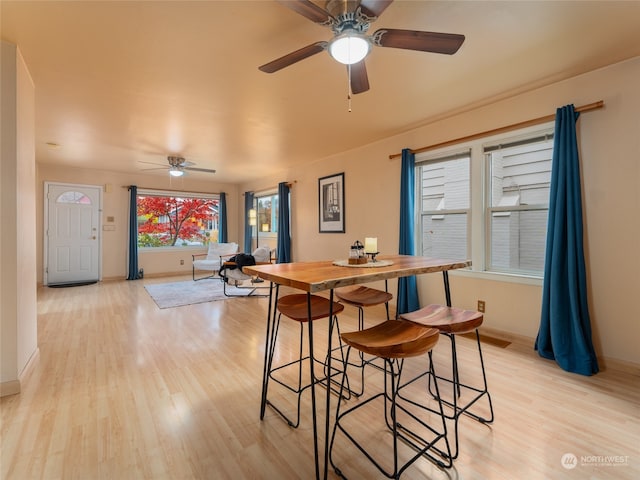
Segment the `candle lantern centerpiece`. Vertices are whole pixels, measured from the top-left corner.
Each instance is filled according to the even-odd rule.
[[[376,257],[379,252],[377,245],[377,237],[365,237],[364,251],[365,255],[371,256],[371,263],[376,262]]]
[[[360,241],[356,240],[352,246],[351,244],[350,251],[348,261],[349,264],[363,264],[367,263],[367,257],[365,253],[365,247]]]

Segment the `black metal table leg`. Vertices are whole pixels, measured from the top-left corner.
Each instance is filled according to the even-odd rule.
[[[272,282],[270,286],[266,334],[262,386],[261,398],[260,415],[261,421],[264,417],[267,400],[267,392],[269,373],[271,366],[271,362],[273,355],[273,345],[272,338],[274,334],[275,326],[275,307],[276,309],[279,290],[279,285],[276,284],[275,303],[273,297],[274,284]]]
[[[452,305],[451,300],[451,295],[450,286],[449,282],[448,271],[445,270],[441,273],[443,273],[443,277],[445,292],[446,305],[449,307],[453,306]]]
[[[320,480],[318,445],[317,430],[316,402],[315,385],[313,343],[313,326],[311,306],[311,293],[307,292],[307,313],[309,321],[308,322],[309,350],[311,391],[312,409],[312,419],[314,443],[314,452],[315,474],[316,480]]]
[[[327,370],[328,374],[326,398],[326,413],[325,426],[324,445],[325,449],[324,454],[324,479],[328,479],[329,451],[329,437],[331,412],[330,408],[331,390],[330,384],[331,380],[331,362],[332,356],[331,352],[332,348],[333,321],[334,289],[330,289],[329,306],[329,315],[328,338],[328,347]]]

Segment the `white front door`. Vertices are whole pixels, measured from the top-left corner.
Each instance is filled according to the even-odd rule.
[[[100,274],[100,240],[99,235],[101,195],[102,189],[96,186],[45,183],[46,210],[45,219],[45,264],[44,285],[71,284],[98,281]]]

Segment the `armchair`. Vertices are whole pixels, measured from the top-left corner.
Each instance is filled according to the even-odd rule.
[[[214,278],[219,270],[221,265],[221,257],[223,257],[237,253],[238,249],[238,244],[234,242],[228,243],[220,243],[214,242],[209,244],[208,252],[205,254],[196,254],[192,255],[192,277],[194,281],[201,280],[207,278]],[[196,279],[196,271],[203,271],[212,272],[208,275]]]

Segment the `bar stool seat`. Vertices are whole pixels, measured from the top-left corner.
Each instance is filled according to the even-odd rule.
[[[290,294],[278,299],[277,306],[278,312],[293,320],[300,322],[305,322],[309,321],[308,314],[307,294]],[[331,304],[327,298],[316,295],[311,295],[311,320],[315,320],[328,317]],[[334,316],[340,313],[344,310],[344,305],[337,302],[333,302],[332,312]]]
[[[364,314],[364,308],[385,304],[386,312],[386,320],[390,320],[389,309],[389,301],[393,299],[393,295],[389,292],[361,285],[354,287],[343,287],[335,290],[335,294],[339,301],[348,305],[355,306],[358,310],[358,329],[362,331],[365,327]],[[372,362],[376,357],[365,359],[364,353],[360,350],[358,360],[349,364],[354,367],[361,369],[360,374],[360,388],[359,392],[351,392],[358,396],[362,395],[364,391],[364,367],[368,364],[375,366]]]
[[[276,308],[278,313],[268,366],[267,383],[270,379],[297,395],[297,413],[295,421],[290,419],[284,412],[267,398],[265,392],[266,404],[271,406],[291,427],[297,428],[300,422],[301,394],[313,384],[327,382],[327,388],[330,388],[329,382],[332,377],[339,375],[340,370],[332,366],[331,373],[327,372],[326,362],[315,358],[311,349],[307,355],[303,355],[303,338],[304,324],[309,323],[309,302],[311,310],[311,321],[327,318],[332,314],[330,321],[337,325],[337,315],[344,310],[344,305],[337,302],[332,302],[323,296],[302,294],[292,294],[278,298]],[[274,367],[272,364],[282,315],[300,324],[299,354],[296,360]],[[313,365],[317,364],[324,366],[324,377],[316,378],[314,368],[313,380],[303,384],[303,363],[311,358],[313,359]],[[297,365],[297,381],[293,386],[285,380],[285,369]],[[280,376],[275,374],[281,372]]]
[[[344,287],[335,290],[335,295],[342,301],[360,308],[374,306],[388,303],[393,297],[393,295],[385,291],[380,290],[364,286],[358,286],[356,287]]]
[[[459,334],[473,332],[483,324],[483,314],[480,312],[468,310],[436,304],[432,304],[415,311],[400,315],[400,318],[406,320],[426,326],[436,328],[442,333]]]
[[[367,329],[353,332],[343,333],[341,337],[344,343],[366,353],[388,359],[404,358],[421,355],[431,350],[438,341],[438,331],[433,328],[425,328],[416,324],[409,324],[394,320],[390,320],[383,323]]]
[[[398,478],[402,472],[423,455],[441,467],[451,467],[451,458],[442,406],[439,396],[435,397],[441,414],[437,417],[438,426],[430,425],[424,418],[420,418],[399,401],[398,389],[401,371],[406,358],[428,354],[430,358],[433,347],[438,343],[439,331],[433,328],[428,328],[417,324],[395,320],[388,320],[380,324],[363,330],[341,334],[342,341],[347,345],[347,363],[349,354],[353,348],[359,351],[384,359],[384,390],[364,400],[360,400],[356,405],[342,412],[343,397],[339,398],[330,448],[330,460],[335,472],[341,477],[346,479],[334,460],[334,447],[338,429],[388,478]],[[378,431],[374,429],[375,417],[370,413],[360,417],[355,417],[367,422],[367,434],[362,434],[362,423],[357,429],[360,433],[361,441],[356,440],[356,432],[350,433],[348,427],[359,420],[346,421],[345,417],[350,416],[360,409],[368,408],[367,413],[375,409],[373,401],[379,398],[384,399],[384,428],[381,436],[375,436]],[[373,455],[371,451],[382,452],[393,451],[393,471],[389,472]],[[399,448],[405,448],[410,451],[409,459],[399,466]],[[387,430],[392,433],[393,448],[381,448],[381,442],[385,442],[388,437]],[[345,387],[346,373],[342,381],[341,392]],[[370,445],[369,451],[365,448],[364,443]],[[345,448],[341,445],[340,452],[344,452]],[[398,421],[402,416],[403,425]],[[433,385],[437,392],[437,384]]]
[[[400,315],[400,319],[430,328],[434,328],[449,338],[451,343],[452,374],[451,378],[437,377],[437,379],[451,384],[453,389],[451,399],[442,399],[443,403],[452,409],[452,413],[445,417],[455,422],[455,446],[453,456],[454,460],[458,454],[458,421],[461,415],[464,414],[482,423],[488,424],[494,421],[494,415],[491,398],[488,388],[480,340],[479,329],[483,322],[484,315],[480,312],[436,304],[432,304],[415,311]],[[461,382],[455,337],[458,334],[471,333],[475,332],[478,354],[482,375],[482,386],[476,386]],[[482,397],[486,397],[488,403],[489,415],[485,416],[473,412],[469,409],[478,402]],[[462,391],[469,393],[461,403]],[[418,379],[418,377],[405,384],[406,385]],[[433,396],[436,393],[430,390]]]

